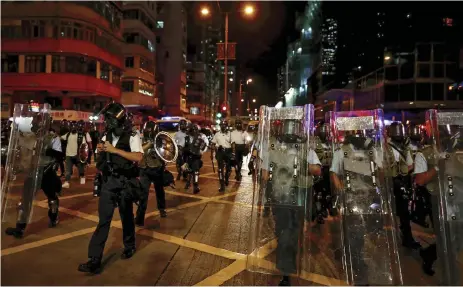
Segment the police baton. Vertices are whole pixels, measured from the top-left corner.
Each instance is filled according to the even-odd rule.
[[[211,160],[213,171],[214,175],[215,173],[215,169],[213,157],[214,151],[214,149],[211,149]]]

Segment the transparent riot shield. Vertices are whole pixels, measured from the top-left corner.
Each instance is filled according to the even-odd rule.
[[[463,112],[440,112],[436,110],[429,110],[426,116],[426,120],[428,131],[430,131],[431,139],[434,150],[436,162],[427,164],[438,164],[437,182],[435,182],[435,189],[431,193],[431,201],[434,201],[432,213],[435,219],[433,223],[436,231],[438,257],[441,265],[442,284],[459,286],[463,286],[463,278],[461,274],[463,270],[463,154]]]
[[[338,198],[338,203],[340,208],[341,234],[343,244],[342,251],[342,263],[348,285],[402,285],[402,277],[396,239],[396,229],[395,218],[392,212],[391,203],[390,180],[385,175],[384,169],[388,166],[384,153],[386,141],[384,137],[383,114],[382,109],[368,111],[330,112],[329,117],[333,139],[333,155],[332,164],[330,169],[333,189]]]
[[[8,146],[7,161],[5,171],[5,175],[2,180],[2,196],[1,200],[2,214],[2,222],[7,222],[9,226],[13,226],[17,223],[28,224],[32,215],[34,195],[41,185],[41,160],[45,155],[45,149],[43,145],[45,135],[48,131],[50,127],[50,106],[47,104],[42,105],[26,104],[16,104],[14,108],[13,117],[12,128]]]
[[[260,107],[260,121],[256,145],[258,152],[256,168],[257,173],[254,180],[253,202],[249,248],[250,254],[247,259],[247,270],[266,274],[295,275],[300,274],[306,264],[309,254],[307,245],[304,241],[304,223],[307,213],[307,196],[311,194],[312,180],[308,168],[309,143],[312,131],[313,119],[313,105],[308,105],[301,107],[276,108],[264,106]]]

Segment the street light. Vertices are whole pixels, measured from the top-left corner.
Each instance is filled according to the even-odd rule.
[[[210,13],[209,9],[207,7],[203,7],[200,12],[202,12],[200,13],[204,16],[208,16]]]
[[[247,5],[244,10],[244,13],[249,16],[254,14],[254,7],[250,5]]]
[[[241,99],[241,102],[244,102],[244,99]]]
[[[228,30],[228,20],[229,12],[225,12],[225,31],[224,52],[224,101],[226,106],[228,106],[228,95],[227,93],[228,89],[227,84],[228,86]],[[246,16],[250,16],[254,15],[255,11],[254,7],[250,4],[247,4],[244,8],[243,12]],[[204,16],[208,16],[211,14],[208,8],[207,7],[203,7],[200,11],[200,13]]]
[[[256,101],[256,99],[251,100],[253,101],[254,104]]]
[[[248,79],[246,82],[246,84],[252,83],[253,80],[252,79]]]

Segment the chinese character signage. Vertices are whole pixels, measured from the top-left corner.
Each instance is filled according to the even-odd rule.
[[[228,52],[227,59],[230,60],[235,60],[236,58],[236,43],[228,43],[227,48]],[[223,43],[217,43],[217,60],[225,60],[225,44]]]

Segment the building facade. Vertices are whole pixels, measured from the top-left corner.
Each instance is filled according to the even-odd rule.
[[[157,111],[159,100],[156,91],[156,30],[157,6],[155,1],[124,1],[122,6],[123,10],[123,36],[125,43],[122,50],[124,58],[124,63],[125,71],[122,78],[122,94],[121,103],[131,110],[145,114],[157,114],[152,111]]]
[[[121,77],[124,66],[122,60],[122,6],[117,2],[108,1],[88,2],[8,2],[2,3],[2,72],[1,79],[2,117],[11,116],[14,104],[32,101],[49,103],[54,110],[72,110],[92,113],[99,110],[110,100],[121,101]],[[79,113],[84,120],[88,120],[87,114]],[[59,119],[59,112],[54,118]]]
[[[208,103],[206,99],[206,64],[195,60],[187,62],[187,107],[189,112],[187,118],[193,121],[201,121],[210,119],[210,114],[209,107]]]
[[[322,41],[321,24],[322,18],[320,1],[308,1],[304,12],[296,17],[296,27],[300,32],[299,39],[288,45],[286,63],[280,69],[278,74],[280,94],[283,94],[286,106],[300,105],[311,101],[310,98],[313,81],[321,82],[322,60]]]
[[[172,2],[157,2],[157,16],[156,31],[157,39],[156,68],[158,83],[158,87],[157,92],[159,93],[160,107],[167,115],[174,116],[179,116],[188,114],[186,85],[187,81],[186,76],[187,33],[187,13],[183,2],[170,1]]]

